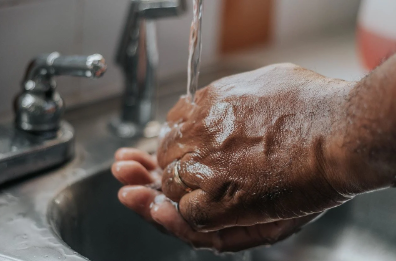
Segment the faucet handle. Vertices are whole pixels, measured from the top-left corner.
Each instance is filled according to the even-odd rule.
[[[99,54],[95,54],[87,56],[60,56],[59,53],[52,53],[51,55],[57,56],[53,61],[52,66],[54,70],[54,75],[66,75],[82,77],[93,78],[98,78],[104,75],[107,66],[106,65],[103,56]]]
[[[140,14],[144,17],[148,19],[155,19],[165,17],[177,16],[185,12],[187,8],[186,0],[152,0],[148,1],[141,1],[140,10]]]
[[[53,79],[54,76],[68,75],[71,76],[91,78],[100,78],[105,72],[107,67],[103,56],[99,54],[95,54],[87,56],[62,56],[57,52],[52,52],[54,53],[40,55],[33,60],[29,65],[23,82],[23,86],[26,91],[47,91],[56,87],[55,81]]]
[[[50,54],[45,54],[37,56],[29,65],[22,84],[23,88],[22,92],[18,96],[15,103],[16,122],[16,127],[25,131],[47,135],[55,133],[59,129],[64,109],[64,103],[59,93],[55,91],[56,85],[54,76],[66,75],[73,76],[91,78],[99,78],[105,73],[106,69],[105,61],[100,54],[96,54],[88,56],[61,56],[59,53],[55,52]]]

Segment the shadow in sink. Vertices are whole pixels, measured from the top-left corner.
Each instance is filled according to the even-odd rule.
[[[189,260],[241,260],[241,254],[234,255],[217,256],[209,251],[196,251],[178,239],[160,232],[153,226],[145,221],[139,216],[121,204],[116,197],[121,184],[113,178],[110,172],[106,171],[79,182],[69,187],[58,195],[51,203],[48,215],[49,221],[56,234],[70,247],[77,252],[93,261],[126,260],[162,260],[166,261]]]
[[[367,260],[396,261],[396,251],[394,244],[396,237],[396,230],[394,223],[396,216],[396,210],[393,205],[396,198],[396,190],[387,190],[360,196],[345,205],[329,211],[325,216],[318,221],[304,228],[300,233],[270,248],[259,248],[244,254],[218,256],[209,251],[196,251],[176,238],[162,233],[120,203],[117,198],[117,193],[121,185],[113,177],[108,170],[71,185],[56,196],[49,206],[48,219],[55,233],[74,250],[93,261],[126,260],[186,261],[193,260],[211,261],[220,260],[250,261],[255,260],[288,261],[300,261]]]

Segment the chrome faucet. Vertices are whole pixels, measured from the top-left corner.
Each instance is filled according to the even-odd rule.
[[[175,16],[179,15],[186,10],[186,0],[131,0],[128,14],[123,32],[120,40],[116,57],[116,62],[123,70],[125,81],[125,92],[123,96],[122,107],[122,111],[120,117],[114,118],[110,121],[110,126],[117,136],[125,138],[135,137],[141,135],[143,130],[148,122],[152,120],[154,108],[154,97],[157,84],[157,77],[156,73],[158,60],[158,52],[155,25],[153,20],[159,18]]]
[[[21,94],[17,97],[15,110],[16,116],[16,127],[24,131],[40,133],[47,133],[57,131],[60,127],[61,117],[64,110],[64,104],[62,99],[56,89],[55,76],[66,75],[90,78],[99,78],[106,72],[106,65],[104,59],[100,54],[96,54],[88,56],[62,56],[56,52],[54,53],[41,55],[32,60],[28,67],[25,77],[22,84],[23,90]]]
[[[28,67],[22,85],[22,91],[18,96],[15,103],[15,123],[0,124],[0,184],[62,164],[72,158],[74,154],[74,131],[71,125],[62,120],[64,109],[64,103],[56,88],[55,76],[66,75],[90,78],[99,78],[106,72],[106,65],[102,56],[98,54],[87,56],[62,56],[58,53],[54,53],[41,55],[32,60]]]

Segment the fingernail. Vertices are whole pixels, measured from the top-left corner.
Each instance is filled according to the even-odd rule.
[[[161,204],[165,202],[169,202],[170,203],[177,209],[178,209],[178,204],[165,196],[166,195],[163,194],[156,196],[154,200],[154,203],[157,204]]]
[[[117,162],[113,165],[115,165],[115,170],[116,172],[120,172],[123,164],[123,162]]]
[[[161,194],[155,197],[153,201],[150,205],[150,210],[151,208],[153,212],[157,212],[162,204],[167,201],[165,200],[167,199],[165,195]]]
[[[160,204],[166,201],[167,199],[165,195],[163,194],[159,194],[161,195],[157,195],[154,199],[154,204]]]
[[[153,212],[157,212],[159,209],[160,205],[156,204],[153,204],[152,210]]]
[[[171,203],[177,210],[177,203],[176,203],[172,201],[164,195],[162,194],[157,196],[156,196],[153,201],[150,205],[151,211],[152,209],[154,216],[153,214],[153,219],[157,221],[160,221],[156,219],[155,213],[157,212],[168,203]]]
[[[122,197],[125,197],[123,198],[127,197],[128,194],[132,191],[138,190],[142,188],[140,187],[139,187],[133,186],[135,187],[125,187],[121,189],[121,193]]]

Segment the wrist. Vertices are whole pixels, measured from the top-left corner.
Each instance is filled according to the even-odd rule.
[[[396,178],[396,104],[394,101],[396,98],[396,77],[393,72],[396,67],[396,56],[394,56],[357,84],[350,90],[343,107],[343,113],[336,133],[333,137],[331,153],[332,157],[336,161],[336,165],[345,186],[352,193],[357,194],[390,187],[395,185]]]
[[[391,164],[387,164],[381,161],[373,160],[372,157],[373,151],[369,149],[361,149],[351,144],[345,144],[344,142],[343,146],[336,146],[329,161],[333,168],[332,170],[334,174],[332,181],[335,187],[337,187],[340,193],[352,196],[377,190],[391,187],[394,185],[395,179],[394,169],[392,169]]]

